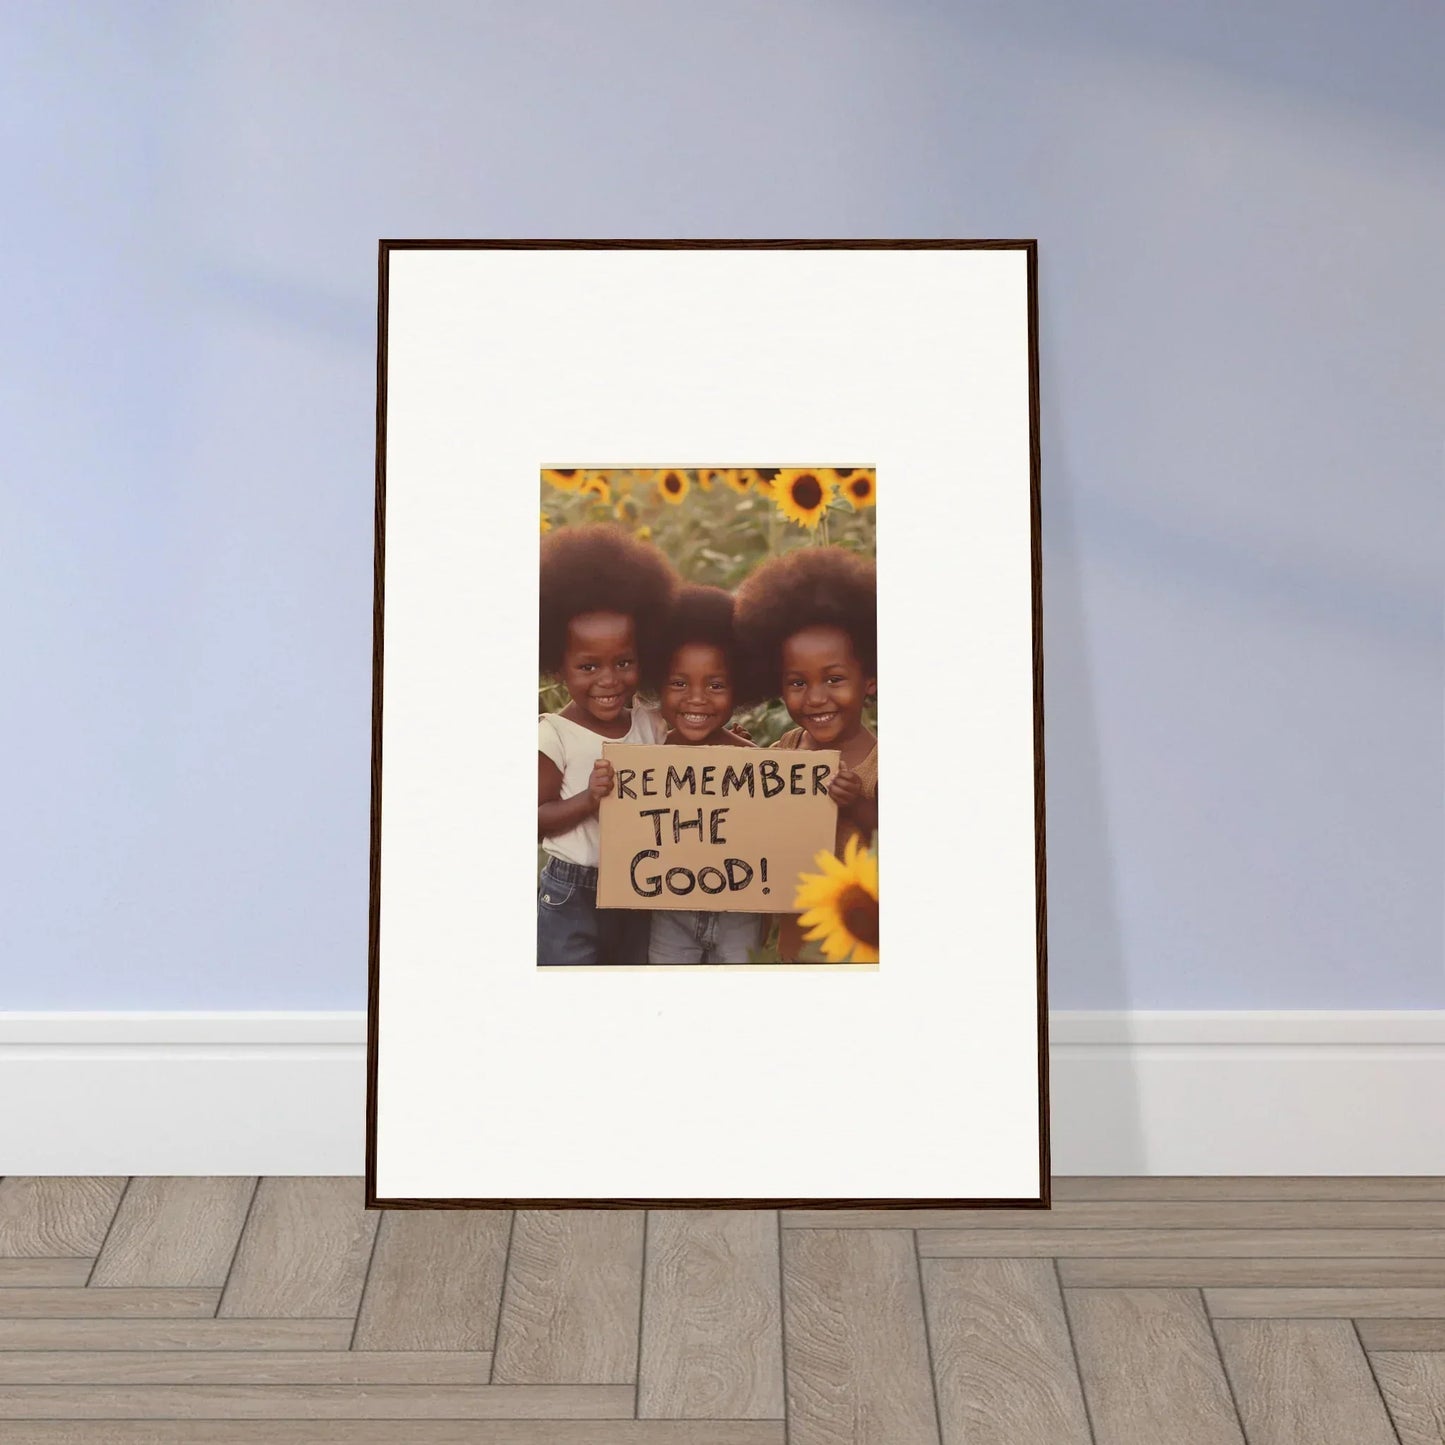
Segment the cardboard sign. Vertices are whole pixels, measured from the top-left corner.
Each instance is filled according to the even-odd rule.
[[[834,848],[838,811],[826,789],[841,761],[838,751],[696,746],[607,744],[602,751],[617,771],[614,793],[601,802],[598,907],[615,908],[793,913],[798,874],[817,873],[816,854]]]

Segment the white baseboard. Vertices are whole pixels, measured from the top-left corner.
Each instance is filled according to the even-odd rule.
[[[1052,1149],[1056,1174],[1445,1174],[1445,1012],[1060,1012],[1051,1016]],[[350,1012],[254,1013],[0,1013],[0,1174],[360,1174],[364,1162],[365,1015]]]
[[[1058,1013],[1051,1020],[1053,1170],[1057,1174],[1231,1175],[1314,1175],[1445,1174],[1445,1012],[1182,1012]]]

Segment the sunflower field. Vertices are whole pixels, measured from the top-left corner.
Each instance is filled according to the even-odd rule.
[[[872,468],[730,468],[566,469],[542,471],[540,527],[543,534],[558,528],[596,522],[616,522],[660,548],[685,581],[734,589],[766,558],[801,547],[833,544],[875,557],[876,475]],[[818,854],[819,874],[804,874],[796,881],[806,942],[801,958],[817,962],[877,963],[878,926],[877,840],[870,848],[849,847],[844,858]],[[769,746],[794,725],[780,699],[771,699],[736,716],[735,724],[761,746]],[[559,711],[570,699],[561,684],[543,676],[539,680],[540,711]],[[771,940],[752,960],[777,963],[776,942]],[[864,722],[877,734],[876,705],[870,700]]]
[[[591,522],[616,521],[662,550],[685,581],[734,589],[763,559],[799,547],[834,544],[875,556],[876,476],[872,468],[665,468],[621,470],[543,470],[540,531]],[[771,745],[793,725],[780,700],[774,699],[739,715],[737,721],[760,746]],[[568,703],[564,688],[543,677],[539,681],[540,711],[558,711]],[[867,722],[876,733],[876,717],[870,704]]]

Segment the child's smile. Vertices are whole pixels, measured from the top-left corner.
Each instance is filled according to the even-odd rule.
[[[704,742],[728,723],[732,716],[734,695],[726,657],[719,647],[705,643],[687,643],[677,649],[672,658],[661,692],[661,709],[665,720],[681,742],[696,744]]]
[[[618,613],[598,612],[575,615],[569,624],[561,676],[579,716],[574,720],[598,724],[602,730],[625,733],[624,714],[638,684],[639,674],[634,623],[630,616]]]
[[[862,716],[866,699],[876,691],[876,681],[865,676],[846,630],[836,627],[820,625],[800,630],[785,641],[782,652],[782,696],[791,717],[806,731],[816,747],[838,747],[858,736],[863,729]]]

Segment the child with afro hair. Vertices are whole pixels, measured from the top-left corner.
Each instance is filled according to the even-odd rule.
[[[645,663],[643,681],[659,697],[662,717],[668,729],[664,742],[671,745],[753,747],[751,742],[728,728],[736,707],[753,699],[744,697],[745,688],[735,633],[733,597],[718,587],[691,585],[682,587],[665,613],[657,641]],[[649,964],[744,964],[760,944],[763,920],[760,914],[703,909],[658,911],[652,915]]]
[[[736,602],[736,626],[763,694],[780,696],[796,726],[780,738],[776,746],[806,750],[838,749],[841,766],[828,789],[839,810],[834,850],[841,856],[850,836],[867,847],[877,829],[877,739],[864,722],[864,707],[877,691],[876,567],[869,559],[839,546],[808,546],[766,560],[739,587]],[[795,962],[804,940],[795,915],[784,915],[780,929],[780,957]]]
[[[538,887],[538,965],[645,964],[649,945],[650,915],[638,910],[598,910],[596,899],[599,856],[598,806],[614,787],[614,769],[601,755],[604,740],[650,744],[662,741],[666,729],[656,710],[634,705],[643,658],[655,649],[658,629],[677,588],[677,576],[661,551],[610,523],[563,528],[544,536],[541,546],[539,671],[561,681],[571,697],[565,709],[539,718],[538,835],[547,858]]]

